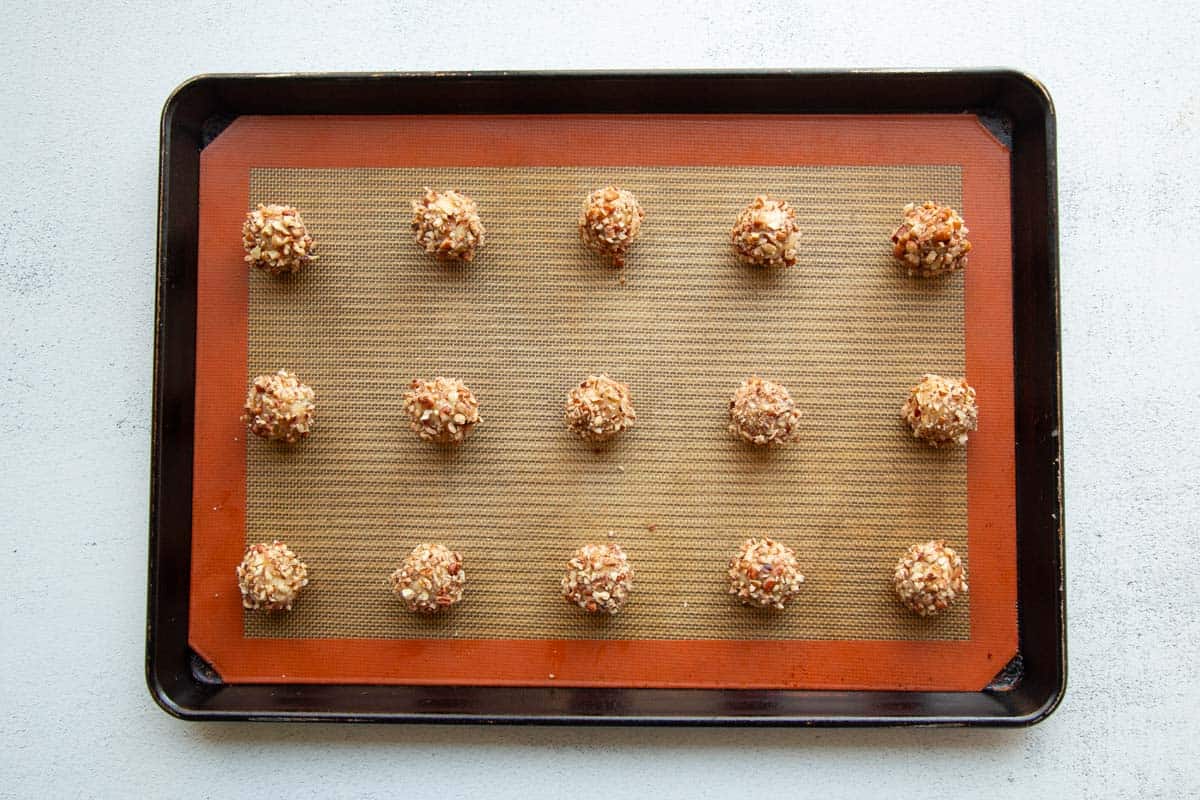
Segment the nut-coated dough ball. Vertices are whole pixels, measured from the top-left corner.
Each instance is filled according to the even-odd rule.
[[[637,199],[630,191],[610,185],[592,192],[586,199],[578,223],[582,242],[589,249],[609,259],[614,266],[623,267],[626,252],[638,236],[645,214]]]
[[[307,229],[297,209],[291,206],[273,204],[265,205],[260,203],[255,210],[248,213],[243,226],[243,245],[246,253],[245,261],[254,267],[262,269],[276,276],[298,272],[306,265],[316,260],[314,241]]]
[[[935,615],[950,607],[955,600],[968,592],[967,574],[958,554],[942,540],[933,540],[922,544],[914,544],[900,559],[893,576],[893,587],[899,602],[921,617]]]
[[[309,435],[315,414],[315,392],[295,375],[285,370],[280,370],[276,373],[261,375],[255,378],[249,390],[241,419],[252,433],[265,439],[293,443]]]

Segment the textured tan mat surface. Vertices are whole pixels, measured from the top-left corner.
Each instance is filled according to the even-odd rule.
[[[255,440],[247,443],[246,540],[285,538],[309,565],[312,583],[291,615],[245,617],[249,637],[747,639],[967,639],[970,631],[967,601],[935,620],[917,620],[898,608],[889,594],[889,574],[903,548],[920,538],[946,537],[966,556],[966,459],[962,449],[933,450],[911,441],[897,417],[905,392],[924,370],[959,376],[964,370],[962,279],[913,281],[891,266],[886,240],[905,202],[930,198],[961,207],[959,167],[908,167],[299,169],[256,169],[251,172],[250,200],[297,204],[319,242],[320,262],[293,280],[250,275],[249,364],[251,375],[284,367],[296,372],[318,392],[318,419],[312,438],[291,450]],[[724,564],[742,537],[770,533],[796,548],[806,577],[805,596],[783,614],[744,610],[725,595]],[[470,266],[440,265],[416,249],[408,229],[409,203],[424,185],[459,188],[476,198],[487,230],[487,243]],[[622,616],[588,618],[562,602],[557,586],[564,560],[579,543],[606,538],[609,531],[628,549],[638,575],[634,597]],[[412,376],[460,376],[478,394],[484,422],[460,450],[422,444],[408,431],[400,396]],[[797,209],[805,246],[798,266],[770,273],[737,265],[730,252],[728,231],[741,204],[763,191],[788,198]],[[760,453],[727,434],[726,401],[740,380],[753,372],[783,382],[804,409],[803,439],[790,448]],[[464,554],[468,599],[436,619],[408,615],[387,590],[386,577],[414,544],[440,540]],[[574,226],[583,195],[611,179],[636,192],[648,215],[625,270],[610,269],[580,246]],[[586,374],[604,371],[630,384],[639,418],[634,428],[598,452],[565,432],[560,421],[565,392]]]

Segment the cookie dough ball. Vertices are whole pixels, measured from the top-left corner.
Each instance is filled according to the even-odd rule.
[[[443,444],[460,444],[481,421],[479,414],[479,404],[471,390],[459,379],[437,377],[430,381],[414,379],[403,396],[403,407],[410,420],[410,429],[423,440]]]
[[[891,236],[894,257],[904,264],[911,276],[932,277],[964,269],[968,263],[968,254],[972,248],[971,242],[966,238],[969,231],[963,220],[954,209],[927,201],[919,206],[911,203],[904,207],[902,221]]]
[[[579,220],[579,228],[582,242],[589,249],[610,259],[612,264],[617,267],[623,266],[626,252],[638,235],[645,214],[636,197],[629,191],[611,185],[592,192],[585,200]]]
[[[434,543],[423,543],[414,548],[401,565],[390,577],[390,587],[410,611],[431,614],[462,601],[466,579],[461,556],[443,545]]]
[[[568,393],[564,417],[567,428],[584,439],[593,442],[605,441],[631,426],[637,417],[633,407],[628,386],[602,374],[589,376]]]
[[[295,375],[285,370],[280,370],[274,374],[264,374],[255,378],[249,390],[241,419],[252,433],[265,439],[293,443],[309,435],[315,412],[315,392]]]
[[[627,555],[619,545],[611,543],[595,544],[587,544],[579,548],[567,563],[567,571],[561,582],[563,595],[568,603],[576,605],[588,612],[617,614],[627,602],[633,586],[634,571],[628,560]]]
[[[411,224],[416,243],[428,253],[442,260],[453,260],[472,261],[478,248],[483,245],[485,232],[474,199],[453,190],[438,192],[426,187],[421,198],[412,202],[413,215]]]
[[[247,214],[243,227],[243,245],[246,253],[245,261],[276,276],[295,273],[318,258],[314,253],[315,244],[296,208],[291,206],[258,204],[257,208]]]
[[[730,584],[729,593],[736,596],[743,604],[767,608],[782,609],[799,594],[804,581],[794,551],[785,545],[767,537],[746,539],[729,562],[728,575]]]
[[[894,573],[893,584],[896,595],[901,604],[922,617],[934,615],[946,609],[961,595],[967,594],[968,590],[966,571],[957,553],[942,540],[934,540],[921,544],[915,544],[901,557]]]
[[[790,267],[796,263],[801,234],[793,210],[786,201],[772,199],[760,194],[752,200],[739,214],[734,225],[731,238],[738,259],[745,264],[767,267]]]
[[[745,441],[759,446],[769,446],[788,443],[795,440],[799,434],[799,420],[801,415],[785,386],[752,375],[740,385],[729,401],[730,431]]]
[[[306,566],[287,545],[276,539],[270,544],[255,544],[248,547],[242,561],[235,569],[244,608],[252,610],[287,611],[291,609],[300,592],[308,583],[308,571]]]
[[[948,379],[934,374],[926,374],[919,383],[910,389],[910,395],[901,407],[901,417],[911,427],[914,437],[924,440],[934,447],[949,443],[966,444],[969,432],[977,429],[978,415],[975,390],[963,380]]]

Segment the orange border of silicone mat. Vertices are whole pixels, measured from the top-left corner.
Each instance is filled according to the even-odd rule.
[[[804,116],[784,115],[558,115],[554,116],[486,116],[240,117],[201,153],[197,305],[194,479],[189,643],[229,683],[346,683],[978,691],[988,684],[1017,651],[1013,372],[1009,152],[970,115]],[[246,639],[233,569],[243,555],[245,507],[245,431],[238,419],[246,385],[248,279],[240,238],[252,167],[313,168],[424,166],[787,165],[877,165],[959,163],[963,171],[963,204],[975,246],[965,278],[967,375],[983,400],[980,427],[968,446],[968,519],[971,572],[971,638],[967,641],[808,640],[508,640]]]

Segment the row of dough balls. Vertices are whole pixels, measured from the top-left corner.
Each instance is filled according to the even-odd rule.
[[[964,381],[927,373],[910,391],[899,412],[916,437],[935,447],[948,443],[965,444],[969,433],[977,428],[978,413],[975,390]],[[443,444],[459,445],[481,421],[480,404],[473,392],[461,380],[437,377],[430,381],[415,378],[401,399],[412,430],[421,440]],[[251,383],[242,418],[251,432],[265,439],[293,443],[310,435],[315,413],[315,392],[292,373],[284,370],[259,376]],[[745,441],[760,446],[782,445],[798,438],[801,413],[785,386],[753,375],[742,382],[729,401],[730,431]],[[567,394],[564,415],[566,428],[589,442],[600,443],[631,427],[637,419],[628,386],[603,374],[589,376]]]
[[[749,538],[739,547],[728,563],[729,594],[736,596],[744,605],[782,610],[800,594],[804,579],[793,549],[771,538]],[[941,539],[913,545],[900,557],[891,579],[898,602],[922,617],[940,613],[968,591],[966,571],[958,554]],[[560,585],[564,600],[590,613],[617,614],[627,603],[633,590],[634,570],[625,551],[616,543],[583,544],[568,560]],[[461,555],[438,543],[423,543],[415,547],[388,579],[394,593],[409,611],[432,614],[463,600],[467,580]],[[308,568],[285,543],[277,541],[249,546],[236,572],[244,608],[252,610],[289,611],[308,582]]]
[[[953,208],[928,201],[903,207],[901,222],[891,234],[893,256],[914,276],[933,277],[965,269],[971,247],[964,221]],[[485,232],[476,203],[471,197],[453,190],[437,191],[426,188],[422,197],[413,201],[411,226],[417,246],[440,260],[472,261],[483,243]],[[261,204],[247,215],[243,228],[245,261],[274,275],[293,274],[317,259],[315,243],[298,210],[290,205]],[[792,267],[797,261],[801,234],[794,211],[787,201],[758,195],[737,216],[731,232],[731,242],[737,258],[744,263],[764,267]],[[577,224],[582,244],[619,267],[623,265],[626,254],[639,235],[646,214],[634,194],[625,189],[609,185],[586,196]]]

